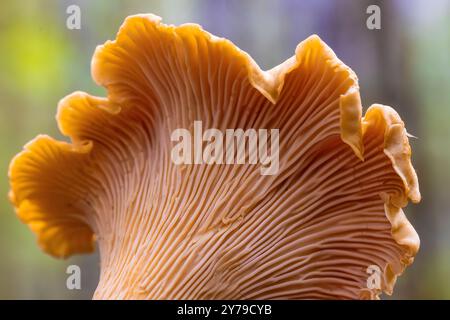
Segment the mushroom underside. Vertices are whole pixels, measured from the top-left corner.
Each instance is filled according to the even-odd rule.
[[[9,174],[11,187],[10,197],[20,219],[35,232],[44,251],[59,258],[93,251],[97,240],[101,257],[101,277],[94,299],[334,299],[377,298],[381,292],[391,293],[397,277],[412,261],[419,247],[419,238],[402,211],[409,201],[420,201],[417,177],[411,164],[411,152],[404,124],[393,108],[373,104],[363,117],[356,75],[315,35],[298,44],[295,56],[269,71],[262,71],[250,57],[227,40],[212,36],[196,25],[166,26],[153,14],[128,17],[115,39],[98,47],[91,62],[93,79],[109,91],[106,99],[77,91],[60,101],[57,117],[59,128],[72,142],[64,142],[42,135],[30,142],[12,161]],[[261,175],[261,164],[175,164],[171,159],[171,133],[180,127],[192,132],[194,121],[201,121],[205,128],[254,130],[275,128],[279,130],[279,169],[275,175]],[[371,282],[370,270],[379,270],[379,281]],[[247,160],[255,150],[248,149]]]

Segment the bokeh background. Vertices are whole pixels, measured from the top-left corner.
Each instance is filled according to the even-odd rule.
[[[176,24],[196,22],[215,35],[226,37],[251,55],[263,69],[269,69],[293,55],[296,45],[311,34],[316,33],[331,46],[339,57],[359,75],[363,104],[365,108],[376,102],[394,106],[407,124],[408,131],[418,138],[411,140],[414,165],[419,176],[423,201],[418,205],[406,207],[407,215],[421,237],[421,248],[415,262],[399,279],[392,299],[450,299],[450,0],[393,0],[389,1],[333,0],[246,0],[198,0],[180,1],[158,0],[135,1],[99,0],[93,1],[18,0],[0,2],[0,298],[7,299],[90,299],[99,277],[98,254],[74,257],[67,260],[57,260],[42,253],[37,246],[33,235],[16,217],[7,197],[9,187],[7,175],[9,162],[25,143],[40,133],[46,133],[61,139],[54,117],[58,100],[76,89],[103,96],[104,90],[95,86],[90,76],[90,62],[95,46],[113,38],[126,15],[141,13],[154,13],[161,16],[166,23]],[[66,267],[72,264],[80,265],[82,274],[82,289],[70,291],[66,287]],[[375,3],[381,7],[381,30],[370,30],[366,27],[367,7]],[[66,29],[67,6],[77,4],[81,9],[81,30]]]

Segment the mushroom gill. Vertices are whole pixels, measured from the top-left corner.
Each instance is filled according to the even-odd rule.
[[[126,19],[115,40],[98,47],[92,61],[92,77],[108,90],[107,99],[76,92],[62,99],[58,106],[57,121],[61,131],[72,143],[60,142],[42,134],[30,142],[11,162],[9,174],[11,189],[10,196],[19,217],[36,234],[41,248],[51,255],[64,258],[74,254],[91,252],[98,241],[101,263],[101,275],[94,299],[338,299],[377,298],[381,292],[391,293],[397,277],[411,263],[419,247],[419,237],[401,210],[409,201],[420,202],[417,178],[410,160],[411,152],[404,124],[394,109],[381,105],[370,106],[363,119],[357,78],[316,35],[299,44],[293,57],[269,71],[262,71],[249,56],[227,40],[213,36],[194,24],[176,26],[164,25],[155,15],[135,15]],[[261,175],[260,164],[209,164],[177,165],[171,161],[171,132],[181,127],[193,131],[193,121],[202,121],[204,128],[231,129],[279,128],[279,171],[272,175]],[[368,266],[376,266],[381,270],[379,287],[367,287]]]

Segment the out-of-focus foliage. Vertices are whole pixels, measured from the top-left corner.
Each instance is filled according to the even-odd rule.
[[[446,0],[394,0],[381,2],[381,30],[367,30],[366,25],[366,7],[378,1],[328,0],[255,0],[251,1],[229,0],[188,0],[178,1],[160,0],[142,1],[98,0],[94,1],[18,0],[1,2],[0,9],[0,170],[4,174],[0,182],[0,298],[90,298],[98,279],[98,258],[96,254],[60,261],[45,255],[40,251],[31,232],[16,218],[7,198],[8,187],[7,172],[9,162],[25,143],[40,133],[46,133],[61,139],[54,117],[58,100],[73,91],[80,90],[103,96],[106,91],[95,86],[90,76],[90,62],[95,46],[113,38],[124,18],[130,14],[151,12],[160,15],[166,23],[196,22],[212,33],[228,38],[253,56],[263,69],[268,69],[294,54],[296,44],[311,34],[316,33],[330,45],[341,59],[355,70],[359,77],[364,108],[375,102],[394,106],[404,119],[411,134],[419,138],[412,140],[414,154],[413,161],[419,175],[423,200],[420,205],[407,207],[406,212],[421,237],[421,250],[413,266],[399,280],[393,298],[450,298],[450,198],[448,188],[450,182],[450,2]],[[66,267],[71,264],[79,264],[82,271],[82,290],[66,290]],[[66,8],[73,3],[81,7],[81,30],[67,30],[66,25]]]

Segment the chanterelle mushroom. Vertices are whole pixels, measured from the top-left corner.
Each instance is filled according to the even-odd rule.
[[[11,199],[21,220],[34,231],[43,250],[59,258],[92,251],[97,239],[101,257],[101,277],[94,298],[264,299],[287,298],[375,298],[383,291],[391,293],[397,276],[412,262],[419,246],[419,238],[401,210],[409,200],[420,201],[417,178],[410,161],[411,152],[403,122],[392,108],[380,105],[370,107],[363,119],[356,75],[315,35],[298,44],[295,56],[267,72],[261,70],[250,57],[227,40],[212,36],[197,25],[166,26],[154,15],[138,15],[127,18],[115,40],[97,48],[92,61],[93,79],[108,90],[108,98],[95,97],[77,91],[60,101],[57,117],[59,128],[72,142],[59,142],[47,136],[39,136],[25,146],[24,150],[13,159],[10,168]],[[260,175],[260,164],[227,165],[221,164],[176,165],[171,160],[171,132],[178,128],[192,129],[193,121],[202,121],[204,127],[225,130],[231,128],[279,128],[279,171],[273,175]],[[381,270],[379,285],[368,285],[368,270]]]

